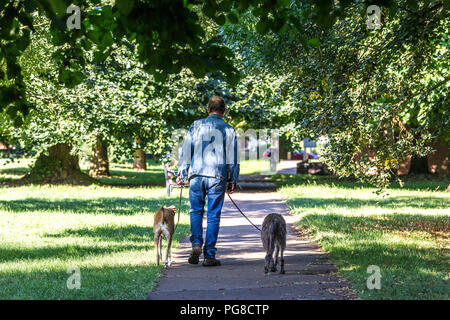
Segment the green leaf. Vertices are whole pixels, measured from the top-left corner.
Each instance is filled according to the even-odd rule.
[[[36,6],[35,1],[31,0],[25,0],[24,6],[25,10],[26,13],[30,13],[36,10]]]
[[[219,25],[223,25],[226,21],[225,15],[221,13],[222,14],[220,14],[214,18],[215,22]]]
[[[312,46],[315,47],[319,47],[321,44],[319,39],[317,38],[312,38],[308,40],[307,43]]]
[[[134,0],[116,0],[115,5],[118,8],[119,12],[126,16],[131,12],[134,7]]]
[[[258,22],[255,27],[257,32],[262,35],[264,35],[268,32],[269,28],[268,24],[264,21],[262,21],[262,20]]]
[[[232,23],[235,24],[239,22],[238,16],[233,12],[231,12],[227,15],[227,19]]]

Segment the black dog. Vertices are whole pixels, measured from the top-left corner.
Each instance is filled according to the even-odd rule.
[[[279,214],[275,213],[271,213],[265,217],[262,227],[261,236],[263,246],[266,251],[264,270],[266,274],[270,271],[275,272],[277,271],[278,257],[279,252],[281,253],[280,260],[280,268],[281,266],[280,274],[285,274],[284,265],[284,258],[283,254],[286,247],[286,223],[283,217]],[[276,247],[275,258],[274,262],[273,254]]]

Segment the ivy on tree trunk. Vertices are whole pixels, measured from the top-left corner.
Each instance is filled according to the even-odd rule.
[[[29,174],[22,178],[22,182],[28,183],[32,183],[69,184],[84,185],[96,183],[96,180],[83,173],[80,169],[78,156],[70,154],[72,148],[69,144],[63,143],[58,143],[40,154]]]
[[[144,171],[147,169],[146,162],[146,155],[143,149],[141,148],[139,148],[135,150],[134,154],[133,169],[139,171]],[[142,145],[142,141],[140,138],[136,138],[136,144],[138,145]]]
[[[146,169],[146,156],[145,152],[141,149],[137,149],[134,153],[133,169],[136,170],[141,171],[145,171]]]
[[[101,137],[96,137],[96,143],[92,146],[91,167],[90,165],[89,175],[92,177],[110,176],[109,167],[108,151],[108,147],[107,142],[103,141]]]

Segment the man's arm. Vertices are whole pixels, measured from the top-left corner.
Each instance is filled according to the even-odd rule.
[[[239,178],[240,167],[239,162],[239,157],[237,137],[236,133],[234,129],[227,131],[227,173],[228,173],[227,177],[227,181],[229,185],[228,190],[232,194],[234,190]]]
[[[191,163],[192,157],[192,151],[193,147],[192,142],[193,144],[192,137],[192,125],[189,129],[188,133],[186,135],[180,154],[178,166],[178,174],[176,182],[179,184],[186,181],[188,177],[188,171]]]

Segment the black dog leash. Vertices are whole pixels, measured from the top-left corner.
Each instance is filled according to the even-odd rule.
[[[242,215],[259,231],[261,232],[261,229],[254,224],[241,210],[234,201],[231,197],[229,193],[227,192],[229,198],[233,204],[241,214]]]
[[[231,197],[229,193],[227,192],[228,197],[236,208],[241,214],[243,216],[259,231],[261,232],[261,229],[252,222],[242,211],[237,205]],[[175,227],[174,234],[178,226],[180,218],[181,207],[182,193],[183,186],[182,184],[180,188],[179,205],[178,216],[177,223]]]
[[[181,204],[182,198],[182,194],[183,184],[181,184],[180,191],[179,202],[178,213],[178,217],[176,225],[174,230],[174,234],[176,231],[180,220]]]

